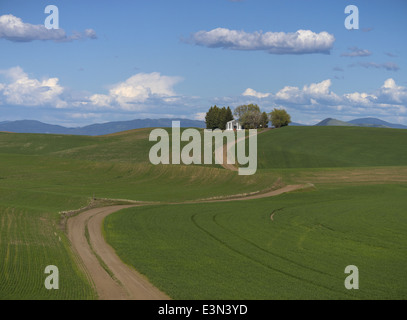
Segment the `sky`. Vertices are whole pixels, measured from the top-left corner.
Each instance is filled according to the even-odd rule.
[[[322,0],[288,0],[282,1],[260,0],[140,0],[131,1],[83,0],[0,0],[0,122],[27,119],[73,127],[105,122],[149,118],[183,118],[203,120],[208,109],[214,105],[236,107],[243,104],[257,103],[263,111],[270,112],[275,108],[286,109],[295,123],[314,124],[328,117],[346,121],[357,118],[374,117],[394,123],[407,125],[407,43],[405,35],[407,28],[407,0],[330,1]],[[44,12],[48,5],[54,5],[58,10]],[[354,5],[353,10],[344,11],[348,5]]]

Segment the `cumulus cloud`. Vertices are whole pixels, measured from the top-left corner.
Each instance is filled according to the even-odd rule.
[[[263,101],[264,105],[272,107],[278,106],[284,108],[290,108],[302,112],[305,110],[308,112],[321,113],[329,111],[334,114],[338,112],[356,115],[366,115],[372,113],[378,115],[394,116],[396,114],[407,114],[407,88],[396,84],[395,79],[388,78],[381,87],[371,93],[359,92],[346,93],[341,95],[337,94],[331,90],[332,83],[330,79],[325,80],[317,83],[311,83],[302,87],[290,86],[285,86],[275,94],[269,93]],[[242,94],[242,98],[247,99],[248,94]],[[252,97],[257,97],[253,94]]]
[[[385,101],[392,103],[405,104],[407,104],[407,87],[399,86],[396,83],[394,79],[390,78],[385,81],[383,85],[379,90],[380,100]]]
[[[34,79],[30,78],[23,70],[21,67],[16,67],[6,70],[0,70],[0,74],[2,74],[10,81],[7,83],[0,83],[0,99],[5,101],[6,103],[14,105],[35,106],[47,105],[51,104],[58,108],[64,108],[67,104],[65,101],[61,100],[60,96],[63,92],[64,88],[59,85],[59,78],[46,78],[42,80]]]
[[[148,73],[138,73],[123,81],[110,86],[107,93],[98,93],[80,92],[61,86],[57,77],[44,77],[37,79],[29,75],[19,66],[5,70],[0,70],[0,104],[1,108],[13,106],[38,106],[37,110],[42,109],[48,110],[62,108],[74,114],[88,114],[116,112],[123,115],[135,112],[145,112],[163,114],[186,112],[192,116],[197,112],[196,108],[199,97],[181,96],[174,91],[174,86],[182,79],[179,77],[162,75],[158,72]]]
[[[172,103],[177,101],[177,96],[173,89],[174,85],[181,81],[181,77],[176,77],[164,76],[157,72],[147,74],[145,73],[140,73],[133,76],[124,81],[112,86],[107,95],[103,94],[93,94],[89,99],[93,105],[104,107],[113,107],[118,106],[125,110],[136,110],[142,108],[143,103],[149,100],[159,99],[168,103]]]
[[[204,46],[211,48],[221,48],[235,50],[258,50],[265,51],[271,54],[305,54],[320,53],[329,54],[335,40],[334,36],[326,32],[315,33],[309,30],[300,30],[291,33],[279,32],[264,32],[260,31],[251,33],[235,30],[231,30],[224,28],[217,28],[210,31],[200,31],[193,34],[188,41],[194,44]]]
[[[84,39],[88,38],[93,39],[97,38],[96,32],[92,29],[87,29],[83,32],[75,32],[70,36],[67,35],[63,29],[48,29],[43,25],[35,25],[23,22],[22,19],[10,14],[0,16],[0,38],[15,42],[28,42],[36,40],[42,40],[44,41],[49,40],[59,42],[67,42],[75,40]]]
[[[255,97],[260,99],[269,97],[270,95],[270,93],[264,93],[258,92],[250,88],[248,88],[241,94],[244,96],[250,96]]]
[[[361,49],[357,47],[351,47],[349,48],[350,52],[346,52],[341,54],[341,56],[352,57],[364,57],[369,56],[372,54],[369,50],[365,49]]]
[[[355,93],[344,94],[344,97],[350,105],[368,106],[375,102],[376,99],[377,101],[377,97],[373,94],[354,92]]]
[[[282,102],[287,102],[295,104],[316,104],[316,102],[328,104],[334,104],[338,102],[339,98],[335,93],[330,90],[331,84],[332,84],[330,79],[328,79],[317,83],[313,83],[309,85],[306,85],[301,89],[297,87],[286,86],[278,92],[277,92],[275,96],[277,101]]]

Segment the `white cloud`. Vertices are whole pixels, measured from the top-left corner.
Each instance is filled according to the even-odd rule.
[[[250,88],[248,88],[241,94],[244,96],[250,96],[255,97],[260,99],[269,97],[270,95],[270,93],[264,93],[258,92]]]
[[[10,80],[9,83],[4,83],[0,84],[0,93],[2,98],[9,104],[15,105],[36,106],[51,104],[58,108],[62,108],[66,106],[66,102],[61,100],[60,97],[64,89],[59,84],[59,78],[46,78],[42,80],[34,79],[30,78],[23,70],[21,67],[15,67],[7,70],[0,70],[0,74],[4,75]]]
[[[32,78],[20,66],[5,70],[0,70],[0,105],[19,106],[41,106],[48,109],[63,108],[70,111],[74,114],[90,114],[112,112],[123,114],[128,114],[132,112],[147,112],[159,114],[175,114],[183,112],[193,116],[197,111],[197,101],[201,98],[176,95],[174,85],[181,81],[180,77],[162,75],[157,72],[136,74],[121,82],[111,86],[107,93],[94,93],[76,92],[61,86],[57,77],[44,77],[40,79]]]
[[[167,103],[172,103],[177,101],[176,94],[173,89],[174,85],[181,81],[181,77],[176,77],[164,76],[157,72],[147,74],[145,73],[140,73],[133,76],[124,81],[113,86],[109,91],[109,95],[99,94],[95,94],[89,97],[92,104],[103,107],[113,107],[118,106],[125,110],[139,110],[144,108],[143,105],[148,99],[159,99]]]
[[[289,102],[296,103],[300,103],[298,104],[304,103],[304,101],[303,96],[301,91],[298,87],[286,86],[278,92],[276,93],[275,97],[279,100],[283,100]]]
[[[88,38],[93,39],[97,39],[96,32],[92,29],[87,29],[83,32],[76,32],[68,37],[63,29],[48,29],[43,25],[35,25],[23,22],[21,19],[10,14],[0,16],[0,38],[15,42],[27,42],[35,40],[49,40],[61,42],[71,41],[75,40]]]
[[[402,86],[398,86],[393,78],[388,78],[384,83],[382,87],[380,88],[379,93],[380,97],[382,101],[384,100],[391,103],[402,104],[407,104],[407,88]]]
[[[353,105],[357,105],[368,106],[373,104],[377,98],[375,95],[371,94],[355,92],[354,93],[344,94],[344,96],[348,101],[348,102]]]
[[[303,91],[306,94],[310,96],[317,97],[324,97],[332,95],[332,94],[329,89],[331,85],[332,84],[330,79],[323,81],[319,83],[313,83],[308,86],[306,85],[304,86]]]
[[[113,102],[113,98],[111,96],[100,94],[94,94],[89,98],[92,104],[102,107],[109,107],[112,102]],[[80,102],[83,104],[88,104],[85,102]]]
[[[340,99],[334,92],[330,91],[331,83],[332,85],[330,78],[319,83],[313,83],[309,85],[305,85],[302,89],[295,87],[287,86],[280,90],[275,96],[277,101],[279,100],[296,104],[307,104],[314,105],[319,103],[332,104],[337,103]]]
[[[275,94],[269,92],[263,103],[264,108],[279,106],[283,108],[290,108],[298,112],[315,113],[341,113],[356,115],[382,115],[390,117],[396,114],[403,114],[407,113],[407,87],[397,85],[393,78],[388,78],[380,88],[371,93],[361,92],[346,93],[341,95],[337,94],[331,90],[332,83],[330,79],[319,82],[306,85],[301,88],[293,86],[285,86]],[[244,98],[248,95],[241,94]]]
[[[260,50],[265,51],[271,54],[301,54],[322,53],[329,54],[335,40],[334,36],[326,32],[315,33],[309,30],[300,30],[291,33],[279,32],[265,32],[259,31],[251,33],[235,30],[231,30],[224,28],[217,28],[210,31],[201,31],[194,33],[189,41],[195,44],[212,48],[222,48],[234,50]]]
[[[381,87],[384,89],[399,89],[403,87],[398,87],[395,82],[394,79],[390,78],[385,81],[383,86]]]

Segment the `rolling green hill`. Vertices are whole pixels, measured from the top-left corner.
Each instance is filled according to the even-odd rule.
[[[178,201],[252,192],[270,187],[276,179],[271,173],[256,180],[251,177],[242,177],[214,166],[153,166],[148,161],[148,151],[152,144],[148,140],[149,130],[144,129],[100,137],[0,133],[0,295],[0,299],[93,299],[97,297],[91,284],[75,260],[61,222],[61,211],[78,209],[87,205],[91,197],[157,201]],[[61,276],[60,290],[47,291],[44,287],[45,274],[44,270],[47,265],[57,265]]]
[[[318,183],[314,192],[297,192],[272,198],[237,202],[205,204],[167,205],[128,209],[107,217],[104,227],[106,238],[124,261],[143,273],[158,287],[177,299],[406,299],[407,285],[404,274],[407,261],[403,235],[407,232],[406,197],[406,181],[407,151],[402,146],[406,143],[407,133],[399,130],[351,127],[293,127],[263,132],[258,137],[259,166],[264,169],[257,172],[255,179],[268,171],[294,174],[293,182],[306,172],[309,179],[301,182],[314,182],[325,176],[327,181],[323,184]],[[363,290],[349,291],[344,288],[345,268],[355,264],[363,275]],[[337,183],[350,180],[358,181],[358,185]],[[367,179],[372,174],[378,181]]]
[[[350,127],[326,127],[286,127],[261,133],[258,137],[258,168],[262,169],[281,168],[320,168],[343,167],[392,166],[407,165],[407,148],[403,147],[407,141],[407,131],[395,129]]]
[[[289,177],[283,171],[290,171],[290,181],[313,182],[316,170],[319,175],[326,174],[325,170],[361,167],[369,174],[370,166],[387,168],[391,166],[397,177],[404,175],[396,170],[407,165],[406,134],[401,130],[349,127],[290,127],[261,133],[258,137],[258,162],[260,170],[253,176],[240,176],[217,166],[153,165],[148,162],[148,151],[154,143],[147,140],[151,129],[143,129],[96,137],[79,136],[0,133],[0,299],[95,299],[96,295],[90,281],[76,263],[62,225],[60,211],[77,209],[86,206],[93,195],[101,198],[175,202],[246,193],[269,189],[280,178]],[[312,267],[315,271],[330,275],[313,281],[314,273],[307,274],[298,264],[301,258],[309,268],[310,259],[321,259],[329,241],[338,244],[341,238],[358,244],[355,250],[356,256],[365,250],[372,258],[367,262],[375,264],[387,258],[396,278],[406,261],[396,258],[401,245],[399,240],[390,236],[393,230],[395,236],[402,233],[405,227],[405,216],[402,212],[404,188],[403,180],[396,183],[390,178],[385,182],[390,186],[362,186],[352,189],[329,182],[312,193],[298,193],[265,200],[221,204],[156,206],[111,216],[106,222],[106,236],[124,260],[131,264],[138,258],[133,249],[126,251],[134,236],[141,237],[147,229],[156,228],[153,241],[138,240],[137,245],[149,250],[148,259],[136,267],[177,298],[210,297],[251,298],[277,298],[260,279],[264,275],[268,281],[277,281],[280,293],[286,290],[283,282],[275,277],[288,267],[285,277],[292,288],[302,287],[297,296],[305,297],[318,287],[314,297],[329,297],[328,292],[336,291],[332,297],[349,297],[348,293],[339,293],[327,279],[343,280],[343,275],[328,270],[331,265]],[[243,277],[242,271],[260,273],[252,278],[254,285],[243,295],[245,282],[223,283],[226,289],[232,290],[236,294],[227,294],[216,285],[212,289],[208,287],[198,295],[192,294],[193,283],[206,276],[205,285],[214,284],[219,277],[238,279]],[[180,247],[180,255],[168,266],[173,274],[177,268],[185,274],[186,285],[171,286],[149,263],[164,266],[168,261],[162,252]],[[267,226],[262,224],[271,211],[285,207],[288,214],[283,229],[273,225],[272,237],[283,237],[270,247]],[[66,289],[53,292],[44,289],[44,267],[51,264],[58,265],[63,278],[61,285]],[[370,233],[382,235],[380,227],[386,225],[383,241],[373,248],[369,248]],[[380,297],[382,292],[389,293],[386,283],[365,294],[351,297]],[[346,218],[356,227],[348,229],[335,219],[339,209],[347,213]],[[299,252],[294,245],[308,235],[314,236],[304,249],[313,252]],[[352,249],[347,242],[334,259],[343,259]],[[180,245],[190,243],[201,244],[202,251],[192,252]],[[319,235],[320,224],[341,232]],[[405,297],[401,282],[393,297]],[[187,261],[191,258],[206,261],[201,267]],[[383,270],[378,267],[370,271],[369,280]],[[286,246],[279,242],[285,239],[295,239]],[[287,265],[283,261],[295,261],[294,268]],[[223,212],[219,217],[212,217],[211,212]],[[242,233],[242,237],[234,239],[234,233]],[[311,222],[306,219],[310,214],[314,215]],[[140,226],[142,233],[135,232],[138,228],[134,223]],[[390,277],[386,280],[393,285],[394,279]],[[161,228],[169,228],[160,236]],[[269,260],[276,255],[279,261]],[[232,231],[228,224],[236,226]],[[220,263],[227,267],[217,268]],[[378,196],[369,198],[370,193]]]
[[[256,180],[250,176],[239,176],[232,172],[224,170],[217,165],[193,166],[177,165],[161,165],[155,166],[150,164],[148,156],[150,148],[156,143],[147,141],[151,129],[141,129],[105,136],[96,137],[80,136],[28,134],[0,134],[0,153],[3,165],[0,169],[0,187],[19,188],[23,190],[48,191],[87,197],[91,197],[94,193],[98,197],[121,198],[150,201],[155,200],[190,200],[215,196],[236,194],[257,191],[270,187],[277,178],[271,174],[259,176]]]
[[[336,187],[309,193],[305,192],[286,194],[273,198],[223,203],[154,206],[128,209],[108,216],[104,226],[108,241],[123,260],[147,276],[153,283],[176,299],[197,299],[201,300],[224,299],[259,299],[407,299],[405,236],[407,230],[406,199],[407,186],[377,185],[370,186]],[[344,270],[347,265],[357,265],[360,275],[360,290],[346,290],[344,286],[345,275]]]

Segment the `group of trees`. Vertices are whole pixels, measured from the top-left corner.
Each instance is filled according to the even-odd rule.
[[[234,114],[241,124],[245,129],[266,128],[268,127],[269,118],[266,112],[262,112],[257,104],[250,104],[248,105],[243,105],[239,106],[234,110]]]
[[[225,131],[227,122],[228,122],[234,119],[232,112],[230,108],[230,107],[225,108],[227,107],[220,108],[215,105],[215,106],[211,107],[207,113],[205,118],[206,124],[206,128],[209,129],[213,129],[211,130],[218,128]]]
[[[288,125],[291,121],[290,115],[283,109],[275,109],[268,114],[266,112],[262,112],[257,104],[250,104],[246,105],[241,105],[236,107],[233,114],[229,107],[220,108],[216,106],[210,108],[206,115],[205,120],[207,129],[214,129],[218,128],[222,130],[226,130],[226,123],[234,119],[233,115],[238,119],[243,128],[248,129],[267,128],[270,121],[275,128],[279,128]]]

